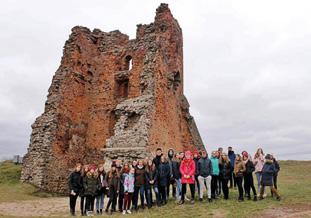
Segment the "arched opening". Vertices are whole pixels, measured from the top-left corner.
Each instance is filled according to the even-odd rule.
[[[129,72],[132,68],[133,64],[132,60],[132,56],[128,55],[125,57],[125,70],[129,70]]]

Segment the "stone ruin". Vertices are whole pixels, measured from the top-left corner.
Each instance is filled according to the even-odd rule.
[[[205,149],[194,120],[189,113],[189,104],[183,93],[183,44],[182,31],[177,21],[173,17],[167,4],[162,4],[157,8],[154,22],[147,25],[137,25],[136,38],[132,39],[119,31],[104,32],[98,29],[91,31],[85,27],[77,26],[73,28],[71,34],[64,47],[61,63],[53,78],[52,83],[49,89],[44,113],[36,119],[32,127],[32,132],[28,151],[24,158],[21,180],[32,184],[46,191],[64,193],[67,189],[67,179],[70,171],[77,162],[86,163],[107,163],[116,158],[129,160],[151,156],[157,147],[162,147],[165,153],[170,148],[180,151],[190,149],[190,150]]]

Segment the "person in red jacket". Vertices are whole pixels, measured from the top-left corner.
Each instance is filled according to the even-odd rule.
[[[196,167],[195,162],[193,159],[192,154],[190,151],[186,151],[185,153],[185,157],[182,161],[180,165],[180,172],[182,176],[181,180],[182,186],[182,195],[179,204],[184,204],[184,201],[186,192],[187,184],[189,184],[191,193],[191,201],[192,205],[194,203],[195,187],[195,175]]]

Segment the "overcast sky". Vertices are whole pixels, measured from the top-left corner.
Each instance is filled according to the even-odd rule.
[[[311,159],[311,37],[311,1],[301,1],[284,0],[232,1],[208,0],[196,1],[167,1],[173,14],[183,29],[184,43],[184,81],[185,93],[191,105],[191,111],[196,121],[207,150],[211,151],[219,146],[226,147],[230,145],[238,152],[245,150],[253,153],[259,145],[267,153],[273,153],[281,159]],[[128,1],[107,1],[101,0],[77,1],[55,0],[51,1],[33,0],[22,1],[2,0],[0,10],[0,152],[0,158],[9,157],[15,154],[25,154],[29,142],[32,122],[43,112],[48,89],[54,74],[60,63],[63,46],[68,37],[73,26],[78,25],[109,31],[117,29],[134,39],[137,23],[152,23],[157,8],[161,1],[142,0]]]

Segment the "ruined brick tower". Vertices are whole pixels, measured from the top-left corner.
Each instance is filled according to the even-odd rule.
[[[104,159],[108,161],[117,157],[123,159],[143,158],[150,155],[158,147],[162,147],[166,153],[168,147],[177,150],[192,150],[204,148],[202,141],[193,118],[189,113],[189,105],[183,93],[183,46],[182,31],[177,21],[173,17],[167,4],[161,4],[156,11],[155,21],[148,25],[138,25],[135,39],[129,40],[128,36],[118,31],[103,32],[98,29],[91,31],[87,28],[78,26],[73,28],[70,38],[66,41],[60,66],[54,75],[45,106],[45,112],[38,117],[32,126],[32,131],[30,143],[24,162],[21,180],[31,183],[45,190],[56,192],[64,192],[67,188],[68,170],[73,167],[76,162],[89,163],[100,163]]]

